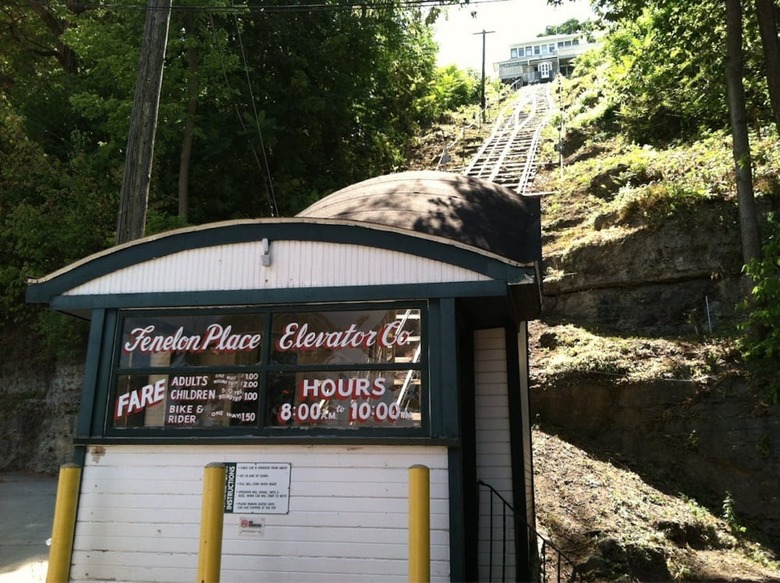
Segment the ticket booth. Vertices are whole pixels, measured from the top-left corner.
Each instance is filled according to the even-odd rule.
[[[447,173],[411,172],[381,177],[348,187],[321,200],[294,218],[244,220],[210,224],[159,234],[106,250],[28,284],[28,300],[91,321],[89,346],[75,441],[76,463],[83,466],[70,581],[190,582],[196,575],[203,468],[213,462],[225,463],[228,476],[224,521],[222,582],[407,580],[408,468],[418,463],[431,468],[431,578],[436,581],[528,580],[536,544],[526,529],[534,520],[528,401],[526,323],[540,312],[540,220],[538,203],[489,182]],[[510,506],[509,520],[502,523],[500,497]]]

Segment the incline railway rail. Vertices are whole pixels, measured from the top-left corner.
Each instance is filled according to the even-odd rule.
[[[527,86],[518,91],[515,100],[502,111],[494,124],[492,134],[484,143],[463,173],[469,176],[488,180],[509,188],[521,194],[526,194],[536,172],[536,157],[542,129],[549,121],[554,109],[551,84],[539,84]]]
[[[536,160],[542,131],[555,111],[552,95],[552,84],[540,84],[523,87],[512,102],[502,110],[494,124],[492,134],[482,145],[462,174],[488,180],[511,189],[521,195],[531,195],[530,188],[538,166]],[[478,484],[489,496],[488,581],[507,581],[508,545],[513,544],[513,533],[525,530],[529,538],[535,540],[537,552],[532,568],[533,580],[538,583],[571,583],[584,581],[583,575],[569,557],[516,514],[511,504],[492,486],[479,479]]]

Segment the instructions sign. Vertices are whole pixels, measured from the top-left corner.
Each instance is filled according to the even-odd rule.
[[[291,467],[291,463],[244,463],[235,462],[226,464],[225,502],[224,513],[256,514],[287,514],[289,510],[289,498]]]

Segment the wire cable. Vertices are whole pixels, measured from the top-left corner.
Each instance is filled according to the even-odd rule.
[[[211,6],[190,6],[174,4],[171,10],[181,12],[200,12],[230,14],[262,13],[266,14],[323,11],[332,11],[362,9],[455,7],[474,6],[485,4],[511,2],[516,0],[476,0],[451,2],[446,0],[365,0],[360,1],[337,3],[318,2],[304,3],[292,3],[276,5],[230,6],[217,7]],[[72,10],[82,11],[92,9],[115,10],[142,10],[153,9],[142,3],[132,4],[97,3],[93,4],[82,2],[70,4]],[[33,3],[41,5],[49,4],[46,0],[29,0]]]
[[[260,147],[263,158],[267,180],[267,194],[272,217],[277,216],[277,203],[274,190],[263,137],[253,89],[241,33],[237,14],[234,15],[237,37],[239,44],[246,79],[255,122],[256,129],[260,140]]]
[[[225,85],[230,95],[234,92],[230,83],[222,53],[218,44],[214,38],[214,46],[216,46],[223,78]],[[244,120],[238,105],[234,100],[233,105],[237,118],[242,130],[245,134],[250,132]],[[250,141],[249,146],[256,164],[260,172],[264,172],[264,165],[261,161],[254,144]],[[275,197],[274,195],[273,199],[269,198],[269,205],[271,209],[272,216],[276,216],[277,211]],[[213,38],[216,27],[213,20],[213,14],[209,14],[209,19]],[[266,159],[266,168],[267,166],[267,161],[263,147],[263,158]],[[270,182],[270,174],[266,171]],[[261,133],[261,144],[263,144]],[[254,97],[252,97],[253,101],[254,104]]]

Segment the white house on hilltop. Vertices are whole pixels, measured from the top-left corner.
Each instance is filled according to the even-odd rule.
[[[538,37],[532,40],[509,45],[509,60],[498,62],[499,78],[504,82],[510,83],[522,79],[523,84],[549,81],[558,73],[568,77],[574,69],[576,58],[599,45],[591,41],[582,33],[575,33]]]

